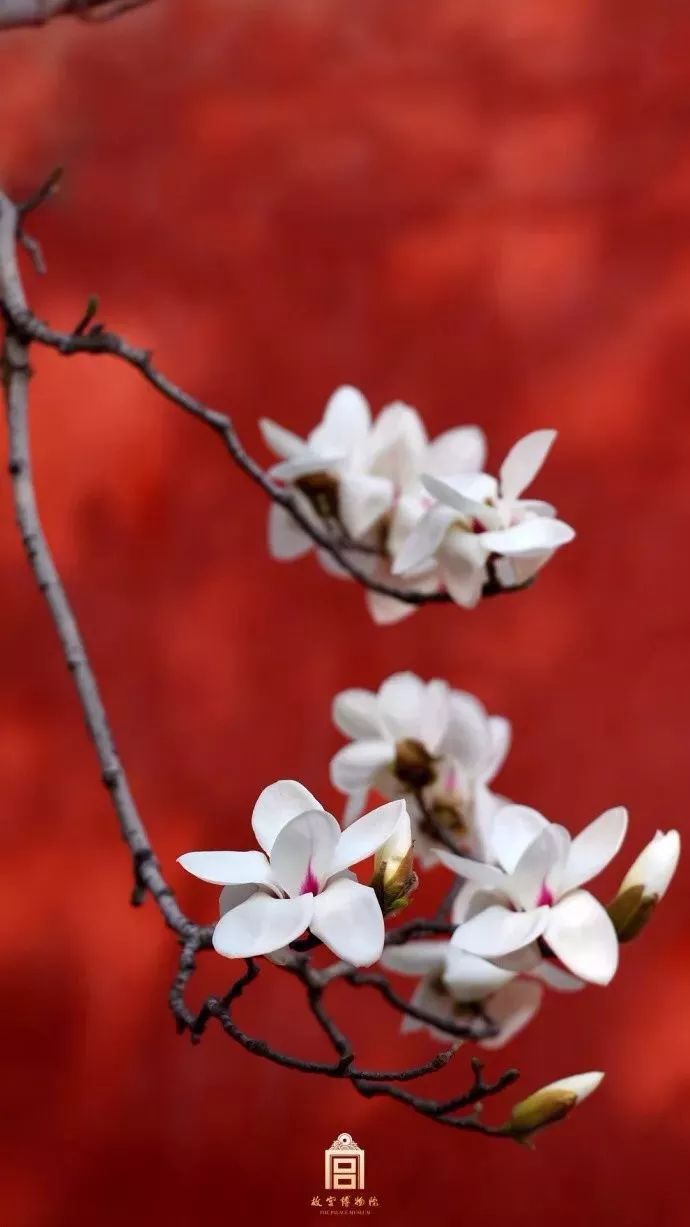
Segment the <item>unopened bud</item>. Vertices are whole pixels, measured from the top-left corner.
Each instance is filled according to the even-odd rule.
[[[564,1118],[579,1103],[597,1089],[604,1075],[600,1072],[590,1072],[569,1077],[545,1086],[515,1106],[505,1127],[505,1131],[523,1139],[540,1129]]]
[[[413,847],[409,815],[406,806],[391,836],[375,853],[374,873],[371,884],[377,896],[384,916],[391,915],[403,909],[407,904],[418,883],[417,876],[413,868]]]
[[[658,832],[638,857],[624,878],[615,897],[609,905],[607,910],[620,942],[626,942],[636,937],[646,924],[659,901],[663,898],[675,873],[680,853],[680,837],[676,830],[665,833]]]

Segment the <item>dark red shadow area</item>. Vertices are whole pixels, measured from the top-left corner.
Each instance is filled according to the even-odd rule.
[[[499,781],[502,791],[577,829],[611,804],[630,806],[632,833],[605,890],[657,827],[688,829],[690,352],[690,16],[685,5],[626,0],[396,0],[160,2],[102,28],[67,22],[0,37],[0,175],[11,192],[27,192],[58,162],[68,168],[63,194],[34,221],[50,266],[44,281],[26,271],[35,310],[59,326],[72,327],[95,291],[108,324],[155,351],[161,367],[212,404],[231,412],[248,447],[265,460],[256,424],[262,413],[305,431],[339,382],[359,384],[376,406],[398,396],[418,406],[433,433],[460,422],[479,422],[489,434],[493,464],[526,429],[554,425],[561,435],[538,488],[579,532],[530,591],[475,610],[427,609],[395,628],[374,628],[356,586],[328,579],[311,559],[285,567],[266,557],[264,497],[232,466],[216,439],[114,362],[34,354],[33,433],[45,523],[86,633],[133,787],[165,867],[185,906],[212,920],[216,893],[185,878],[173,860],[191,847],[246,845],[251,804],[267,781],[293,775],[331,803],[326,764],[340,742],[330,722],[331,695],[346,685],[372,686],[404,666],[472,691],[514,723],[515,746]],[[385,1102],[360,1100],[348,1087],[279,1070],[211,1031],[198,1049],[176,1036],[165,1002],[177,950],[150,903],[137,913],[128,907],[129,867],[50,625],[19,552],[6,481],[0,484],[0,661],[3,1030],[2,1222],[10,1227],[51,1227],[317,1221],[324,1148],[344,1130],[366,1148],[373,1223],[465,1222],[642,1227],[687,1223],[690,955],[687,861],[651,928],[628,949],[613,986],[571,998],[551,996],[538,1020],[489,1070],[519,1064],[525,1090],[578,1070],[607,1070],[598,1096],[529,1151],[446,1131]],[[432,1054],[429,1038],[399,1036],[396,1022],[377,1002],[338,989],[333,998],[368,1063],[409,1064]],[[300,1053],[324,1052],[292,984],[269,972],[240,1017]],[[223,990],[230,968],[209,959],[199,988]],[[449,1093],[468,1081],[465,1052],[440,1076]]]

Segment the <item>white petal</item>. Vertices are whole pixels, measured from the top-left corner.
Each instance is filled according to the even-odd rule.
[[[495,816],[491,832],[491,849],[495,858],[507,873],[512,873],[525,850],[549,824],[547,820],[537,811],[528,806],[510,804],[502,807]]]
[[[656,897],[659,901],[664,897],[676,870],[680,853],[680,835],[675,829],[665,833],[658,831],[636,860],[628,871],[619,889],[619,894],[633,887],[642,886],[646,896]]]
[[[269,854],[278,834],[287,822],[299,814],[311,810],[323,808],[308,790],[298,782],[293,780],[280,780],[266,787],[259,796],[253,810],[251,824],[258,843]]]
[[[627,809],[619,806],[606,811],[591,823],[572,840],[559,887],[559,894],[564,894],[589,881],[602,871],[619,851],[626,834],[628,822]]]
[[[524,555],[516,554],[510,557],[496,556],[494,560],[494,570],[498,581],[504,589],[509,589],[526,583],[535,577],[545,564],[554,555],[554,550],[550,549]]]
[[[461,878],[471,881],[488,890],[505,893],[506,876],[499,868],[481,861],[469,859],[452,853],[444,848],[437,848],[435,854],[438,860],[447,868]]]
[[[309,925],[314,909],[313,895],[304,895],[294,899],[276,899],[259,890],[245,902],[225,913],[216,926],[213,935],[213,947],[218,953],[227,957],[250,957],[268,953],[288,944],[299,936]]]
[[[372,427],[369,443],[370,467],[372,472],[388,478],[401,492],[417,481],[427,447],[427,437],[424,425],[417,411],[402,402],[394,402],[381,410]]]
[[[304,476],[337,468],[345,460],[345,453],[336,451],[317,451],[309,446],[299,455],[281,462],[271,467],[268,474],[274,480],[286,483],[295,481]]]
[[[454,602],[464,608],[473,608],[479,603],[487,577],[486,564],[486,553],[482,545],[482,535],[477,536],[457,530],[451,532],[446,536],[439,557],[439,570],[442,581]]]
[[[491,833],[495,817],[499,810],[511,802],[506,798],[494,792],[480,781],[475,786],[470,818],[471,824],[471,851],[478,859],[491,861],[495,859],[492,850]]]
[[[412,841],[411,818],[406,806],[402,811],[391,836],[376,850],[376,867],[385,866],[384,875],[384,881],[387,881],[390,875],[395,875],[403,861],[408,858],[412,848]]]
[[[382,912],[375,894],[372,888],[344,878],[329,884],[325,891],[315,899],[311,929],[336,956],[355,966],[368,966],[380,959],[383,948],[385,933]]]
[[[552,827],[548,826],[530,843],[522,854],[511,875],[510,894],[516,905],[528,909],[538,905],[550,871],[559,862],[560,842]]]
[[[272,503],[269,509],[268,524],[268,546],[271,557],[283,561],[291,561],[303,556],[311,550],[313,543],[311,539],[294,519],[286,509],[279,504]]]
[[[366,805],[369,789],[367,788],[353,792],[347,796],[343,814],[343,819],[342,824],[344,828],[351,825],[353,821],[360,817],[364,810]]]
[[[497,901],[503,902],[502,896],[497,897],[496,893],[483,887],[476,883],[466,880],[460,888],[452,906],[450,919],[451,923],[459,926]]]
[[[584,981],[572,975],[557,964],[544,960],[530,970],[530,975],[556,991],[567,992],[579,991],[585,987]]]
[[[404,1015],[401,1024],[401,1033],[409,1033],[425,1029],[432,1037],[438,1039],[447,1046],[449,1039],[449,1033],[440,1029],[443,1023],[457,1024],[458,1020],[457,1015],[457,1006],[453,999],[447,992],[439,990],[437,977],[426,976],[420,980],[409,1000],[409,1005],[433,1016],[439,1022],[439,1027],[421,1021],[408,1015]],[[458,1044],[462,1042],[455,1038],[454,1043]]]
[[[381,626],[392,625],[409,617],[416,612],[417,607],[413,604],[404,602],[385,594],[366,589],[365,594],[365,603],[374,623]],[[410,585],[410,587],[417,587],[417,585]],[[419,585],[419,591],[423,590]]]
[[[498,958],[521,948],[536,940],[544,931],[549,915],[549,908],[541,907],[525,912],[515,912],[501,906],[490,906],[460,926],[453,936],[453,943],[470,952],[488,958]]]
[[[496,964],[516,975],[532,975],[534,970],[543,960],[538,940],[527,945],[495,960]]]
[[[375,776],[381,768],[391,764],[394,759],[394,751],[390,743],[380,739],[356,741],[345,746],[335,754],[330,763],[330,779],[335,788],[344,793],[360,792],[371,787]]]
[[[434,505],[417,521],[394,558],[392,569],[394,575],[401,575],[413,570],[434,556],[439,548],[450,526],[457,518],[453,509]]]
[[[541,1089],[545,1092],[564,1091],[574,1093],[578,1104],[597,1089],[604,1077],[604,1072],[594,1071],[564,1078],[552,1083]]]
[[[465,692],[451,691],[449,721],[442,747],[470,776],[474,776],[489,760],[492,748],[490,725],[483,705],[473,696]]]
[[[481,1001],[514,979],[514,973],[501,968],[490,962],[451,945],[448,951],[446,966],[442,979],[456,1001],[465,1002]]]
[[[401,578],[392,575],[389,560],[377,559],[370,572],[372,578],[397,590],[425,593],[437,592],[439,584],[437,570],[433,564],[425,568],[424,572],[417,571],[412,575]],[[417,608],[415,604],[402,601],[388,595],[367,589],[365,593],[366,604],[375,623],[379,625],[393,624],[413,614]]]
[[[395,492],[393,485],[388,479],[371,475],[350,473],[343,475],[339,483],[338,500],[340,515],[347,533],[355,540],[360,540],[391,508],[394,502]]]
[[[304,440],[293,432],[282,427],[270,419],[262,418],[259,422],[259,427],[264,440],[268,447],[278,456],[282,459],[293,458],[305,450],[306,444]]]
[[[272,879],[291,897],[309,893],[316,894],[324,886],[331,874],[335,849],[340,837],[340,828],[335,818],[321,809],[299,814],[283,827],[276,838],[271,851],[270,869]]]
[[[544,932],[545,941],[564,965],[575,975],[588,982],[604,985],[609,983],[617,970],[619,955],[619,945],[614,927],[606,911],[589,892],[579,890],[568,895],[549,910],[548,924]]]
[[[406,975],[417,976],[432,972],[439,972],[445,965],[449,943],[445,941],[420,940],[422,941],[412,941],[400,946],[391,945],[384,948],[380,962],[386,968]]]
[[[532,432],[521,439],[512,447],[503,462],[500,471],[501,495],[506,500],[513,501],[529,486],[541,468],[557,436],[556,430],[542,430]]]
[[[569,854],[571,839],[570,833],[564,826],[554,823],[550,823],[548,828],[554,841],[555,853],[553,864],[548,872],[545,885],[555,901],[559,899],[562,893],[560,887],[563,877],[564,870]]]
[[[527,512],[539,516],[556,517],[556,508],[551,504],[543,500],[531,499],[520,499],[518,505],[521,513]]]
[[[426,684],[420,713],[419,738],[424,746],[432,753],[437,751],[444,736],[450,715],[450,690],[446,682],[435,679]]]
[[[422,483],[427,491],[442,504],[455,509],[467,521],[476,521],[487,528],[499,528],[502,522],[501,517],[495,508],[487,504],[486,500],[494,498],[498,489],[495,479],[486,474],[461,474],[442,479],[425,473],[422,477]]]
[[[245,883],[264,884],[270,882],[270,870],[268,861],[263,852],[252,851],[212,851],[190,852],[179,857],[178,862],[187,872],[206,882],[218,885],[240,884]]]
[[[420,738],[421,716],[425,699],[426,687],[419,677],[410,672],[395,673],[385,681],[379,689],[378,702],[381,722],[386,733],[394,742],[406,738]]]
[[[530,1022],[539,1010],[543,994],[539,985],[524,979],[515,979],[496,993],[485,1006],[490,1019],[499,1027],[498,1035],[479,1041],[482,1047],[491,1050],[503,1047]]]
[[[326,405],[322,421],[309,435],[309,444],[317,451],[326,453],[333,452],[348,455],[357,447],[363,444],[369,432],[371,417],[368,402],[359,390],[349,385],[344,385],[337,389],[332,395]]]
[[[347,736],[356,739],[371,739],[380,735],[380,728],[377,697],[373,692],[359,688],[352,688],[340,692],[333,701],[332,718],[337,728]]]
[[[479,541],[488,552],[506,555],[529,555],[556,548],[573,540],[576,535],[572,527],[559,520],[537,517],[524,520],[508,528],[479,534]]]
[[[389,518],[386,546],[389,555],[394,558],[398,555],[409,535],[423,517],[429,507],[429,499],[421,492],[398,495]]]
[[[406,810],[405,800],[394,800],[379,807],[358,819],[341,832],[340,839],[334,853],[332,873],[356,864],[371,855],[389,839]]]
[[[221,891],[219,899],[219,915],[222,916],[228,911],[244,902],[256,893],[256,884],[252,883],[247,883],[243,884],[231,884],[225,885]]]
[[[490,747],[483,773],[483,781],[490,782],[500,770],[504,763],[511,746],[512,734],[512,729],[510,721],[503,717],[497,716],[488,717]]]
[[[478,426],[467,426],[448,430],[435,438],[429,445],[425,461],[425,472],[437,477],[449,476],[471,472],[479,473],[483,468],[486,456],[486,439],[483,431]]]

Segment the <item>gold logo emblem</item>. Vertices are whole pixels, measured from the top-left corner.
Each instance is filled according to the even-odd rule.
[[[365,1185],[365,1153],[348,1133],[341,1133],[325,1152],[325,1189],[349,1190],[363,1189]]]

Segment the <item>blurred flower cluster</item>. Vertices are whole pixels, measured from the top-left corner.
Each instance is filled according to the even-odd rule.
[[[401,401],[386,405],[373,420],[370,407],[360,390],[344,385],[329,398],[322,420],[305,440],[267,418],[260,423],[265,442],[280,459],[268,475],[288,488],[307,521],[327,529],[343,554],[354,559],[368,579],[428,595],[442,591],[465,609],[476,606],[487,586],[508,589],[529,583],[558,547],[574,539],[573,528],[556,518],[555,508],[546,502],[521,497],[540,469],[557,435],[553,430],[538,430],[517,441],[502,463],[498,480],[485,472],[486,440],[478,426],[458,426],[430,441],[418,411]],[[269,510],[269,550],[277,559],[293,560],[309,552],[315,543],[284,506],[274,503]],[[365,594],[371,614],[377,623],[392,623],[412,613],[415,606],[369,589]],[[326,569],[341,576],[347,574],[327,550],[320,548],[317,555]]]

